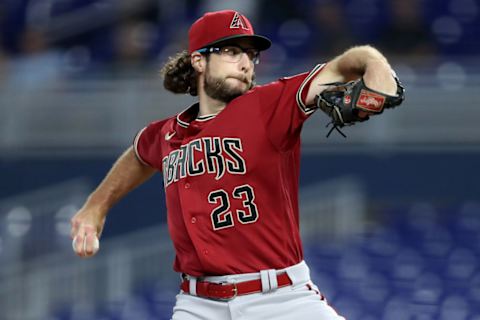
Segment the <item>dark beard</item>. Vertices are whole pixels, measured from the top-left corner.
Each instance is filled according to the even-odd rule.
[[[249,87],[245,91],[238,88],[232,88],[226,84],[226,79],[217,78],[210,76],[210,74],[207,70],[204,80],[204,89],[207,95],[216,100],[223,102],[228,103],[232,100],[244,94],[248,90],[252,88],[254,84],[252,79]]]

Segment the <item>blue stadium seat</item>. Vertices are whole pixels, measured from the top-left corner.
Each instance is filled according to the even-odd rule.
[[[480,271],[479,269],[469,282],[469,286],[467,294],[468,298],[474,305],[479,306],[480,306]],[[478,310],[476,310],[480,312],[480,308],[478,307],[477,306]]]
[[[469,303],[461,296],[457,295],[453,295],[445,298],[442,303],[440,309],[440,314],[439,319],[442,320],[452,319],[459,320],[464,320],[468,319],[471,315],[471,308]]]
[[[411,281],[417,278],[422,271],[424,264],[424,260],[422,257],[415,249],[406,247],[401,250],[394,258],[392,262],[392,277],[396,279],[401,280]]]
[[[383,310],[381,319],[386,320],[410,320],[413,315],[410,311],[410,304],[407,297],[398,296],[394,296],[389,299],[385,304],[385,306]]]

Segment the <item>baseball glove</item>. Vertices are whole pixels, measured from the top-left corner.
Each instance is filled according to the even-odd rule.
[[[385,108],[393,108],[401,104],[404,99],[404,88],[401,84],[398,78],[394,76],[397,86],[397,92],[395,96],[388,95],[371,89],[366,86],[362,78],[345,83],[338,82],[326,84],[328,87],[315,97],[315,104],[331,118],[331,122],[327,126],[333,125],[327,136],[328,137],[335,128],[342,136],[346,137],[344,133],[339,130],[339,128],[368,120],[370,115],[381,114]]]

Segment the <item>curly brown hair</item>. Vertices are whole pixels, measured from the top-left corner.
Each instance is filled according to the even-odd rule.
[[[184,50],[169,58],[163,67],[160,72],[164,79],[164,87],[168,90],[174,93],[179,93],[183,94],[188,93],[193,96],[198,96],[197,85],[198,74],[191,65],[190,54],[185,50]]]

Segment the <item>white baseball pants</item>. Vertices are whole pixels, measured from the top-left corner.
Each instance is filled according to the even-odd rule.
[[[329,306],[315,285],[311,282],[309,268],[304,261],[298,264],[282,270],[276,270],[277,274],[286,271],[293,284],[289,286],[280,288],[271,288],[268,279],[263,279],[268,272],[255,273],[217,277],[203,277],[201,281],[218,282],[239,282],[257,279],[262,279],[263,292],[238,296],[228,301],[219,301],[195,296],[195,290],[192,286],[189,294],[181,292],[176,296],[177,300],[173,310],[172,320],[294,320],[298,319],[307,320],[346,320],[339,316],[333,308]],[[197,278],[189,277],[194,284]]]

